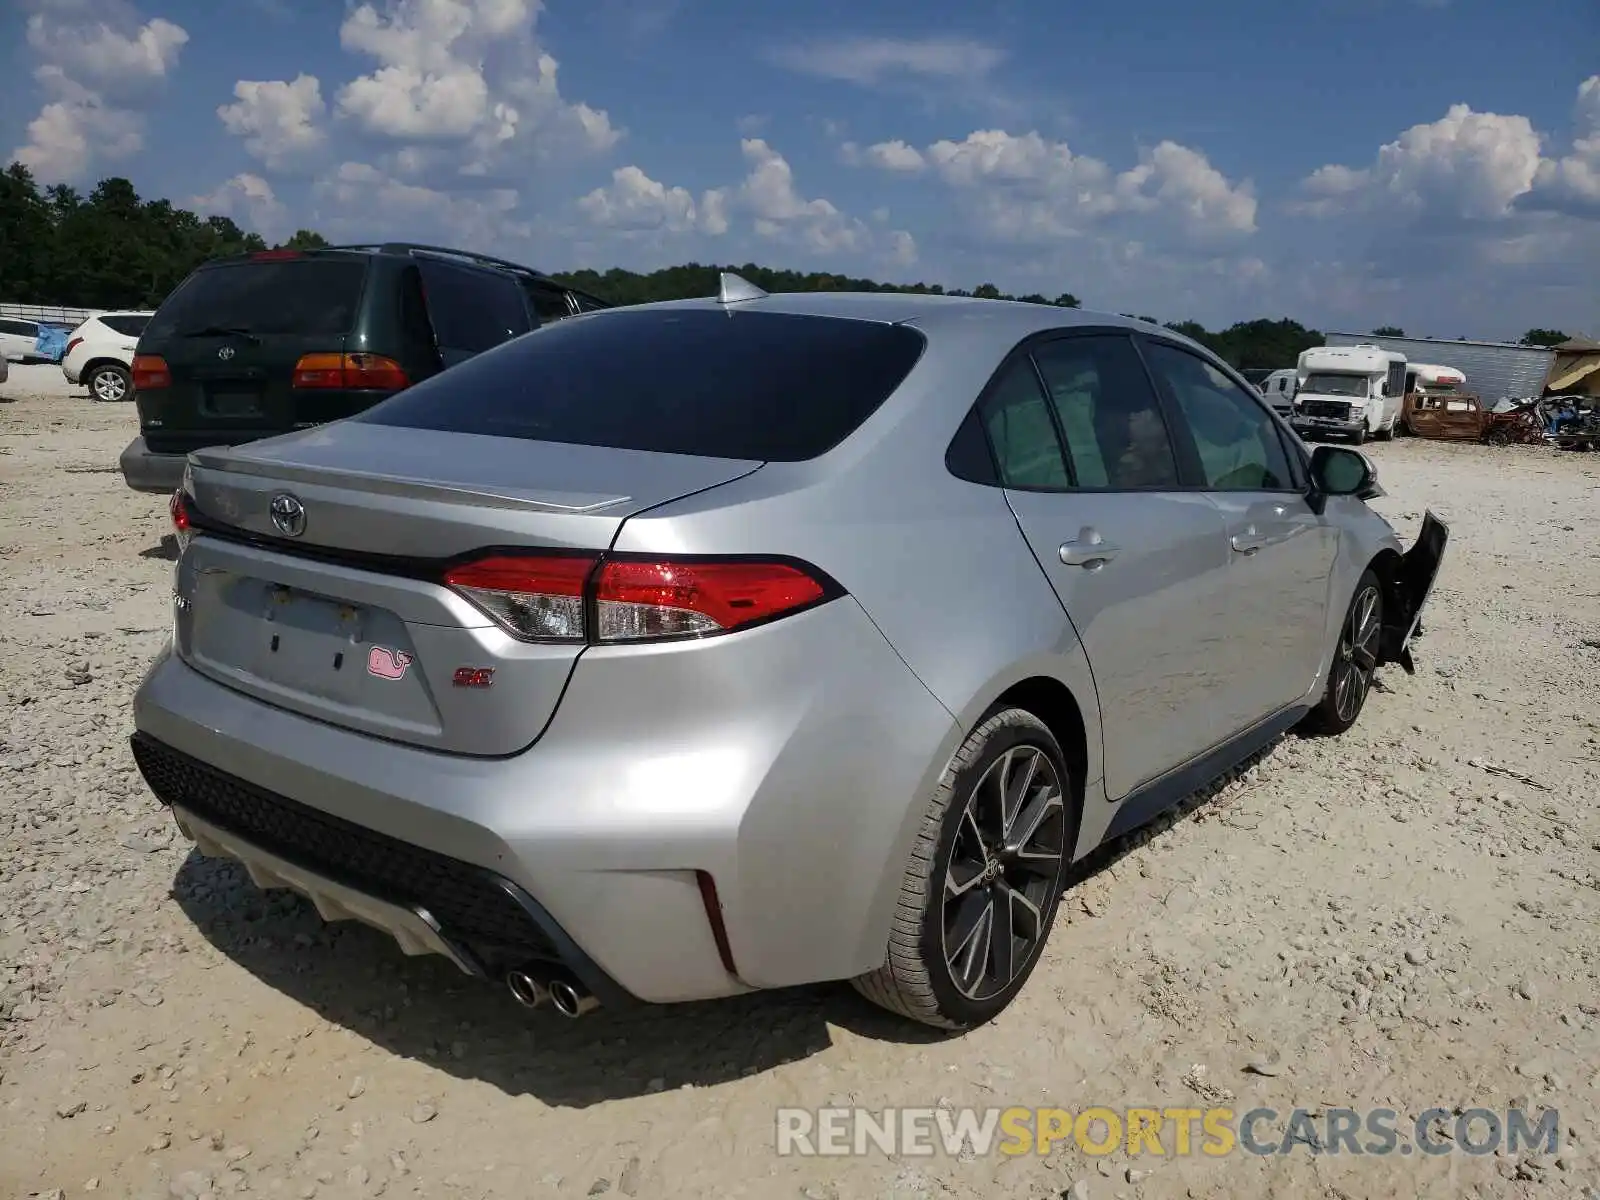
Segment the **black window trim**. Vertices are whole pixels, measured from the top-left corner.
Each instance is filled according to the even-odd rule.
[[[1286,423],[1257,390],[1243,380],[1243,376],[1218,356],[1202,347],[1185,343],[1173,338],[1136,331],[1135,341],[1151,382],[1168,406],[1181,414],[1181,406],[1166,381],[1157,375],[1144,352],[1146,345],[1159,345],[1191,355],[1210,365],[1241,389],[1272,428],[1289,466],[1291,478],[1289,487],[1225,489],[1211,487],[1206,480],[1193,433],[1185,419],[1181,419],[1184,454],[1190,461],[1197,486],[1193,490],[1224,495],[1256,493],[1275,495],[1305,495],[1309,488],[1309,463],[1297,441],[1285,437]]]
[[[947,471],[963,481],[1010,491],[1066,495],[1145,494],[1171,494],[1207,491],[1196,451],[1185,427],[1183,437],[1175,437],[1173,402],[1154,379],[1139,344],[1140,330],[1121,325],[1081,325],[1036,331],[1024,337],[1003,358],[956,429],[945,455]],[[1129,340],[1138,358],[1167,433],[1179,476],[1176,484],[1144,487],[1084,487],[1076,485],[1076,468],[1050,392],[1033,354],[1040,346],[1077,338],[1110,336]],[[1020,359],[1026,359],[1045,403],[1070,486],[1064,487],[1006,484],[1002,478],[995,449],[982,418],[983,411],[1014,364]],[[963,429],[974,413],[978,414],[977,426],[988,449],[991,477],[978,480],[955,469],[951,462],[960,437],[971,436]]]

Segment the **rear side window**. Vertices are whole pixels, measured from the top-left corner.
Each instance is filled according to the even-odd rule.
[[[898,387],[920,357],[925,339],[909,327],[826,317],[760,312],[665,308],[633,311],[620,309],[554,323],[491,353],[476,357],[369,409],[354,419],[377,424],[669,453],[768,461],[799,461],[815,457],[847,438]]]
[[[343,336],[352,330],[368,266],[364,259],[309,257],[301,259],[252,261],[198,269],[162,305],[144,332],[151,338],[165,338],[219,327],[266,336],[279,334]]]
[[[530,330],[530,323],[519,283],[509,275],[460,267],[455,264],[431,259],[419,261],[428,309],[440,350],[478,354]]]
[[[20,320],[0,318],[0,333],[36,338],[38,334],[38,326],[34,323]]]
[[[1077,488],[1126,490],[1178,488],[1179,478],[1176,458],[1158,400],[1131,339],[1117,334],[1063,338],[1040,346],[1033,353],[1064,433]]]
[[[536,282],[526,284],[528,299],[541,324],[560,320],[572,315],[566,293],[560,289]]]
[[[114,315],[100,317],[100,322],[119,334],[136,338],[140,336],[150,321],[150,317],[141,315]]]
[[[1070,483],[1055,426],[1035,371],[1025,357],[1013,360],[989,390],[980,409],[1002,486],[1029,489],[1065,489]]]

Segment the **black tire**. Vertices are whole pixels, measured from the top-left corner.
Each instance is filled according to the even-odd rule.
[[[1391,441],[1395,438],[1398,419],[1397,417],[1394,424],[1380,427],[1376,435],[1377,440],[1384,441]]]
[[[107,364],[96,367],[84,380],[93,401],[110,403],[121,402],[132,398],[133,389],[131,376],[128,370],[119,364]]]
[[[1370,691],[1377,667],[1377,655],[1382,633],[1383,601],[1382,587],[1375,573],[1369,569],[1360,576],[1341,625],[1324,695],[1302,722],[1301,730],[1312,735],[1330,736],[1342,734],[1356,723]]]
[[[1356,446],[1360,446],[1364,444],[1367,438],[1368,432],[1364,427],[1351,436],[1351,443]]]
[[[858,992],[879,1006],[924,1024],[952,1030],[968,1029],[992,1019],[1016,997],[1038,962],[1057,911],[1078,828],[1076,790],[1057,741],[1043,722],[1023,709],[1009,708],[993,711],[965,741],[941,779],[931,800],[905,873],[884,966],[851,981]],[[1008,772],[1007,784],[1025,792],[1007,820],[995,807],[997,776]],[[1010,959],[1001,959],[1001,942],[981,940],[986,911],[989,930],[1006,917]],[[992,843],[1003,824],[1012,844],[998,849],[981,848],[984,867],[975,865],[981,843]],[[1031,836],[1022,837],[1029,812],[1039,816]],[[963,979],[952,960],[973,968]],[[960,936],[970,923],[974,934],[969,942]],[[947,931],[957,942],[947,953]]]

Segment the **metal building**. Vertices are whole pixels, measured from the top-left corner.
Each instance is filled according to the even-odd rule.
[[[1325,336],[1325,344],[1330,347],[1369,344],[1404,353],[1409,361],[1453,367],[1466,375],[1466,390],[1477,394],[1488,406],[1505,397],[1524,398],[1541,396],[1556,356],[1554,350],[1511,343],[1464,341],[1329,332]]]

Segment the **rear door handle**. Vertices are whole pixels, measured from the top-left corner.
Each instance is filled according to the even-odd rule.
[[[1120,548],[1104,541],[1097,531],[1087,527],[1079,531],[1078,539],[1063,543],[1059,549],[1059,558],[1064,565],[1083,567],[1094,571],[1120,554]]]

